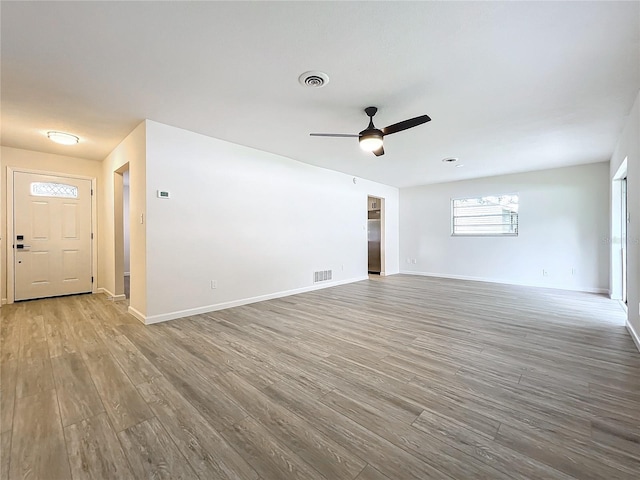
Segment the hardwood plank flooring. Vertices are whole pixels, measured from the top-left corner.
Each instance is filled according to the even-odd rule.
[[[1,434],[0,455],[0,480],[7,480],[9,477],[10,455],[11,451],[11,431],[6,431]]]
[[[202,479],[257,480],[554,479],[638,479],[640,472],[640,355],[624,327],[624,314],[618,304],[600,295],[413,276],[399,274],[147,326],[127,314],[125,307],[96,294],[17,303],[0,308],[0,416],[1,426],[0,479]]]
[[[136,478],[132,474],[129,464],[122,447],[111,427],[106,413],[102,413],[90,418],[83,420],[64,429],[71,469],[73,478],[78,479],[90,478],[97,479],[110,479],[127,480]]]
[[[385,476],[381,473],[369,465],[367,465],[360,474],[356,478],[356,480],[389,480],[389,478]]]
[[[118,435],[134,472],[137,478],[144,478],[168,480],[185,480],[197,477],[195,473],[166,432],[164,426],[155,417],[121,431]]]
[[[55,390],[51,389],[36,393],[28,397],[16,399],[12,436],[9,472],[9,478],[65,479],[70,477],[70,470]]]
[[[74,353],[52,358],[52,362],[60,410],[63,426],[72,425],[104,411],[104,407],[95,387],[90,373],[81,357]]]
[[[120,431],[137,424],[152,417],[151,411],[127,376],[121,369],[105,347],[87,350],[85,359],[102,402],[116,432]]]

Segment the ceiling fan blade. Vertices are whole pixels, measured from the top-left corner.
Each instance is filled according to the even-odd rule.
[[[386,127],[382,129],[383,134],[386,135],[392,134],[423,124],[430,121],[432,119],[427,115],[424,115],[417,117],[400,122]]]
[[[380,146],[380,148],[372,151],[376,156],[381,156],[385,154],[383,146]]]
[[[321,133],[310,133],[310,136],[329,137],[359,137],[359,134],[341,134]]]

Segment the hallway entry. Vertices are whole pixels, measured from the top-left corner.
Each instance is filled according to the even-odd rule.
[[[367,230],[368,252],[368,273],[375,274],[384,275],[384,199],[370,196],[367,199]]]

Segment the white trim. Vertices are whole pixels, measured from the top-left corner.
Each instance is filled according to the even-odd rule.
[[[98,273],[98,250],[97,243],[98,237],[97,192],[97,178],[91,178],[91,186],[92,190],[91,201],[92,205],[91,216],[92,214],[91,223],[91,228],[92,238],[91,242],[92,254],[92,275],[93,279],[92,288],[93,293],[96,293],[99,280]]]
[[[130,305],[128,308],[128,313],[130,314],[140,321],[144,324],[145,323],[145,316],[140,312]]]
[[[176,319],[210,312],[244,305],[263,301],[322,289],[345,284],[368,280],[368,275],[329,283],[314,284],[315,285],[248,298],[194,308],[162,314],[149,316],[145,316],[129,307],[129,312],[148,325]]]
[[[620,217],[622,206],[621,191],[621,183],[622,179],[627,177],[627,163],[628,157],[625,157],[618,169],[611,179],[610,188],[610,226],[609,249],[610,263],[609,280],[611,292],[610,297],[615,300],[621,300],[623,297],[623,288],[622,273],[623,269],[622,260],[622,247],[621,242],[615,241],[621,239],[623,225]]]
[[[91,196],[91,231],[94,237],[91,241],[92,259],[92,274],[93,278],[92,293],[99,293],[98,283],[97,220],[97,178],[88,176],[19,167],[6,166],[6,196],[7,200],[6,209],[6,219],[7,239],[14,239],[14,234],[13,230],[14,222],[14,217],[13,213],[14,205],[14,172],[69,178],[73,178],[91,181],[91,188],[93,192]],[[6,303],[10,304],[14,303],[15,294],[14,261],[13,241],[6,241],[6,252],[7,294]]]
[[[522,282],[511,282],[482,277],[478,277],[444,274],[428,272],[420,272],[401,270],[400,273],[403,274],[453,279],[474,281],[492,283],[507,285],[523,286],[541,288],[547,288],[559,290],[568,290],[589,293],[608,294],[610,290],[602,288],[584,287],[558,286],[554,285],[538,284]]]
[[[7,298],[2,298],[1,303],[3,305],[7,304]]]
[[[630,334],[638,350],[640,351],[640,337],[631,324],[627,318],[626,325],[626,327]]]
[[[101,293],[107,296],[110,301],[119,301],[126,300],[126,296],[124,294],[120,295],[116,295],[107,289],[103,287],[99,287],[95,293]]]

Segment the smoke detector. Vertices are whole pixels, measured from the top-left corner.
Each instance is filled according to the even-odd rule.
[[[327,74],[323,72],[317,71],[307,71],[299,76],[299,81],[301,85],[313,88],[320,88],[324,86],[329,83],[329,78]]]

